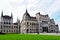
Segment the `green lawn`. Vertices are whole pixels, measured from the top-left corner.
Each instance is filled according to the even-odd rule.
[[[60,36],[47,35],[42,35],[34,34],[36,35],[32,34],[7,34],[3,35],[0,35],[0,40],[60,40]]]

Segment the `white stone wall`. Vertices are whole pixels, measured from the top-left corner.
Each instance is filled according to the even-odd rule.
[[[45,15],[43,15],[41,16],[41,14],[40,15],[38,14],[36,15],[36,18],[39,24],[40,24],[39,27],[40,27],[39,29],[41,28],[42,29],[42,27],[48,27],[48,30],[49,32],[52,30],[53,30],[52,32],[56,32],[58,30],[58,27],[55,26],[55,22],[54,22],[55,21],[50,19],[48,16],[47,17],[44,17]],[[44,23],[42,21],[45,21],[49,23]],[[51,21],[53,22],[51,23]],[[52,27],[51,25],[53,25]],[[42,27],[40,27],[41,25]],[[51,21],[50,20],[51,20]],[[40,31],[41,31],[41,30]]]

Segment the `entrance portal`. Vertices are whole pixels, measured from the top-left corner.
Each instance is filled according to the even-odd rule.
[[[48,32],[48,27],[43,27],[42,30],[43,28],[43,32]]]

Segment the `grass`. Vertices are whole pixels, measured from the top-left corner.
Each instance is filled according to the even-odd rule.
[[[0,40],[60,40],[60,36],[47,35],[40,35],[34,34],[36,35],[32,34],[7,34],[3,35],[0,35]]]

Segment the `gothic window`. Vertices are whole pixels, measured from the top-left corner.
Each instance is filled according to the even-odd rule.
[[[46,21],[42,21],[42,23],[47,23],[45,24],[49,23]]]
[[[8,22],[5,23],[8,24]]]
[[[10,25],[10,22],[9,23]]]
[[[1,28],[2,30],[2,26],[1,24]]]
[[[27,28],[27,34],[29,30]]]
[[[4,23],[5,25],[5,20]]]
[[[9,31],[10,33],[10,30]]]
[[[5,33],[5,30],[4,31]]]
[[[28,21],[27,24],[28,26]]]
[[[15,30],[14,31],[15,33]]]

